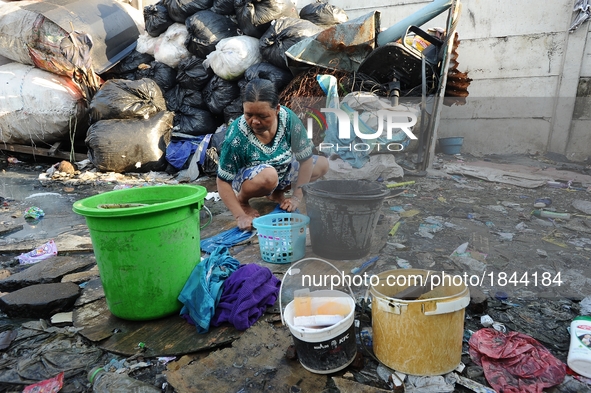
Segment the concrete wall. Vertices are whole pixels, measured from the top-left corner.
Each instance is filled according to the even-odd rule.
[[[573,33],[568,32],[574,16],[573,7],[575,0],[547,0],[535,3],[529,0],[502,1],[498,0],[463,0],[457,32],[461,41],[458,51],[459,70],[466,72],[473,80],[469,88],[470,94],[465,105],[443,106],[438,136],[464,136],[464,151],[477,155],[482,154],[532,153],[549,151],[564,154],[573,161],[583,161],[591,157],[591,32],[591,24],[587,21]],[[377,8],[381,13],[382,29],[386,28],[426,6],[431,2],[415,0],[372,0],[361,6],[357,0],[344,0],[337,3],[352,19]],[[436,26],[445,27],[447,12],[424,25],[423,29]]]

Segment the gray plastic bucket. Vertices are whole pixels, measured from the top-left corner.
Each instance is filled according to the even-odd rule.
[[[331,259],[343,259],[348,260],[362,258],[369,254],[371,245],[372,236],[377,224],[383,200],[390,193],[385,187],[378,183],[361,180],[327,180],[306,184],[303,189],[306,200],[306,212],[310,219],[309,230],[312,249],[316,255]]]

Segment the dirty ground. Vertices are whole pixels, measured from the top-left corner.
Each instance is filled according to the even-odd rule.
[[[7,295],[30,288],[32,298],[39,285],[74,282],[80,286],[80,295],[48,297],[42,305],[11,298],[10,315],[0,315],[0,392],[20,392],[25,386],[66,371],[62,392],[91,392],[85,376],[93,366],[105,365],[128,372],[132,377],[160,386],[167,392],[215,391],[220,392],[369,392],[392,391],[387,381],[388,371],[373,358],[371,351],[358,343],[358,356],[348,368],[329,375],[312,374],[298,363],[289,347],[292,342],[289,331],[282,325],[278,306],[271,308],[254,326],[241,333],[230,327],[217,328],[203,336],[178,316],[143,322],[122,321],[110,314],[105,302],[85,220],[70,211],[74,201],[122,186],[175,183],[165,172],[138,175],[96,174],[90,172],[45,174],[52,162],[35,161],[29,156],[17,157],[22,162],[10,163],[2,156],[0,194],[3,206],[0,215],[0,290]],[[466,308],[461,376],[489,387],[482,370],[469,358],[467,341],[471,334],[482,328],[481,316],[488,315],[499,327],[533,336],[563,363],[568,355],[570,321],[580,313],[580,301],[591,294],[591,213],[580,210],[591,200],[591,167],[563,162],[547,156],[510,156],[482,157],[438,155],[434,167],[426,176],[384,180],[412,182],[385,199],[369,256],[355,261],[329,261],[346,273],[375,255],[380,257],[363,272],[375,274],[390,270],[413,268],[484,277],[483,282],[471,287],[472,303]],[[270,268],[280,280],[290,265],[267,264],[261,258],[257,243],[247,243],[232,247],[231,254],[242,263],[256,263]],[[202,239],[233,227],[234,223],[221,201],[205,200],[214,217],[212,223],[201,231]],[[33,265],[19,265],[17,256],[42,244],[54,238],[59,255]],[[550,199],[549,209],[570,214],[570,219],[539,218],[532,215],[536,199]],[[591,392],[590,386],[568,375],[562,384],[546,391],[559,392]],[[23,213],[33,205],[43,209],[45,217],[24,221]],[[215,192],[215,180],[201,177],[195,183]],[[351,287],[358,301],[365,295],[366,287]],[[366,312],[358,316],[362,327],[371,326]],[[263,200],[256,206],[265,213],[274,207]],[[455,392],[472,392],[456,382]],[[571,184],[568,189],[547,181]],[[55,310],[73,314],[57,314],[65,319],[57,320]],[[308,241],[306,256],[314,256]],[[483,174],[482,168],[499,170]]]

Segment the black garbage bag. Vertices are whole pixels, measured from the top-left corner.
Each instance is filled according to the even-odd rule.
[[[187,89],[177,85],[165,94],[167,109],[175,113],[173,132],[194,136],[210,134],[214,132],[221,123],[216,116],[211,113],[204,99],[201,91],[192,89]]]
[[[202,90],[214,74],[211,68],[204,68],[203,63],[204,59],[199,58],[195,56],[191,56],[191,57],[181,60],[177,66],[177,74],[176,78],[177,82],[181,87],[189,89]]]
[[[308,4],[301,9],[299,13],[300,18],[310,21],[319,26],[328,27],[348,21],[348,16],[343,9],[329,4],[322,0],[316,0],[316,2]]]
[[[290,47],[305,38],[315,35],[324,29],[307,20],[296,18],[280,18],[273,22],[269,28],[260,39],[259,48],[263,59],[272,64],[278,67],[288,70],[287,59],[285,53]]]
[[[166,109],[166,103],[160,87],[151,79],[145,78],[138,80],[134,80],[114,79],[106,81],[92,99],[89,106],[89,114],[91,124],[99,120],[112,119],[131,119],[148,118],[161,111]]]
[[[213,5],[210,10],[218,14],[223,15],[235,15],[235,8],[234,4],[235,0],[213,0]]]
[[[165,156],[166,148],[170,141],[173,124],[174,113],[167,111],[162,111],[148,119],[113,119],[101,120],[93,124],[88,130],[85,142],[88,149],[88,158],[98,170],[106,172],[110,171],[119,173],[136,172],[163,171],[167,166]]]
[[[203,91],[203,96],[208,107],[211,112],[216,115],[222,115],[225,107],[231,104],[234,100],[240,96],[240,89],[238,85],[238,82],[225,80],[214,74]]]
[[[154,60],[156,61],[151,62],[148,66],[142,67],[136,72],[136,79],[149,78],[155,81],[157,85],[161,88],[162,92],[166,92],[176,85],[176,80],[177,70],[161,62]]]
[[[186,135],[195,136],[211,134],[223,123],[221,119],[213,115],[209,110],[192,107],[185,105],[175,112],[174,127],[173,131],[176,133],[181,133]]]
[[[201,91],[197,90],[184,88],[179,85],[177,85],[171,89],[163,96],[166,101],[166,108],[170,111],[182,111],[184,106],[187,106],[201,109],[208,110],[207,104],[206,104]]]
[[[163,0],[168,10],[168,13],[171,19],[179,23],[185,23],[186,19],[197,12],[209,9],[213,4],[213,0]]]
[[[299,18],[295,4],[289,0],[235,0],[236,19],[239,27],[243,34],[259,38],[266,32],[270,25],[271,21],[283,17]]]
[[[141,53],[135,50],[125,57],[118,63],[106,72],[105,74],[111,76],[118,77],[121,75],[138,72],[137,71],[141,64],[148,64],[148,65],[154,61],[154,57],[152,55],[145,53]],[[123,78],[126,79],[131,79],[129,78]]]
[[[166,7],[163,3],[163,1],[158,2],[158,3],[146,6],[143,10],[143,14],[145,23],[145,29],[148,34],[153,37],[157,37],[166,31],[174,22],[169,16],[168,11]]]
[[[228,105],[223,109],[224,122],[227,124],[239,117],[243,114],[243,108],[241,96],[235,99]]]
[[[188,51],[200,58],[205,59],[207,55],[214,51],[216,45],[221,39],[232,37],[238,35],[237,26],[230,18],[213,12],[209,10],[196,12],[196,13],[186,19],[185,24],[189,33],[186,40],[185,45]]]
[[[245,72],[244,77],[245,81],[248,82],[257,78],[270,80],[274,85],[277,92],[281,92],[291,81],[293,78],[293,74],[289,71],[283,68],[278,67],[268,62],[262,62],[249,67]]]

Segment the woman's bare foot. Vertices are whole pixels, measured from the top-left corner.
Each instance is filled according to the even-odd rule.
[[[242,208],[246,215],[247,215],[254,218],[259,217],[260,217],[260,213],[255,209],[247,202],[245,203],[240,203],[241,208]]]
[[[274,190],[273,193],[267,196],[266,197],[266,198],[279,204],[282,204],[285,200],[285,190]]]

